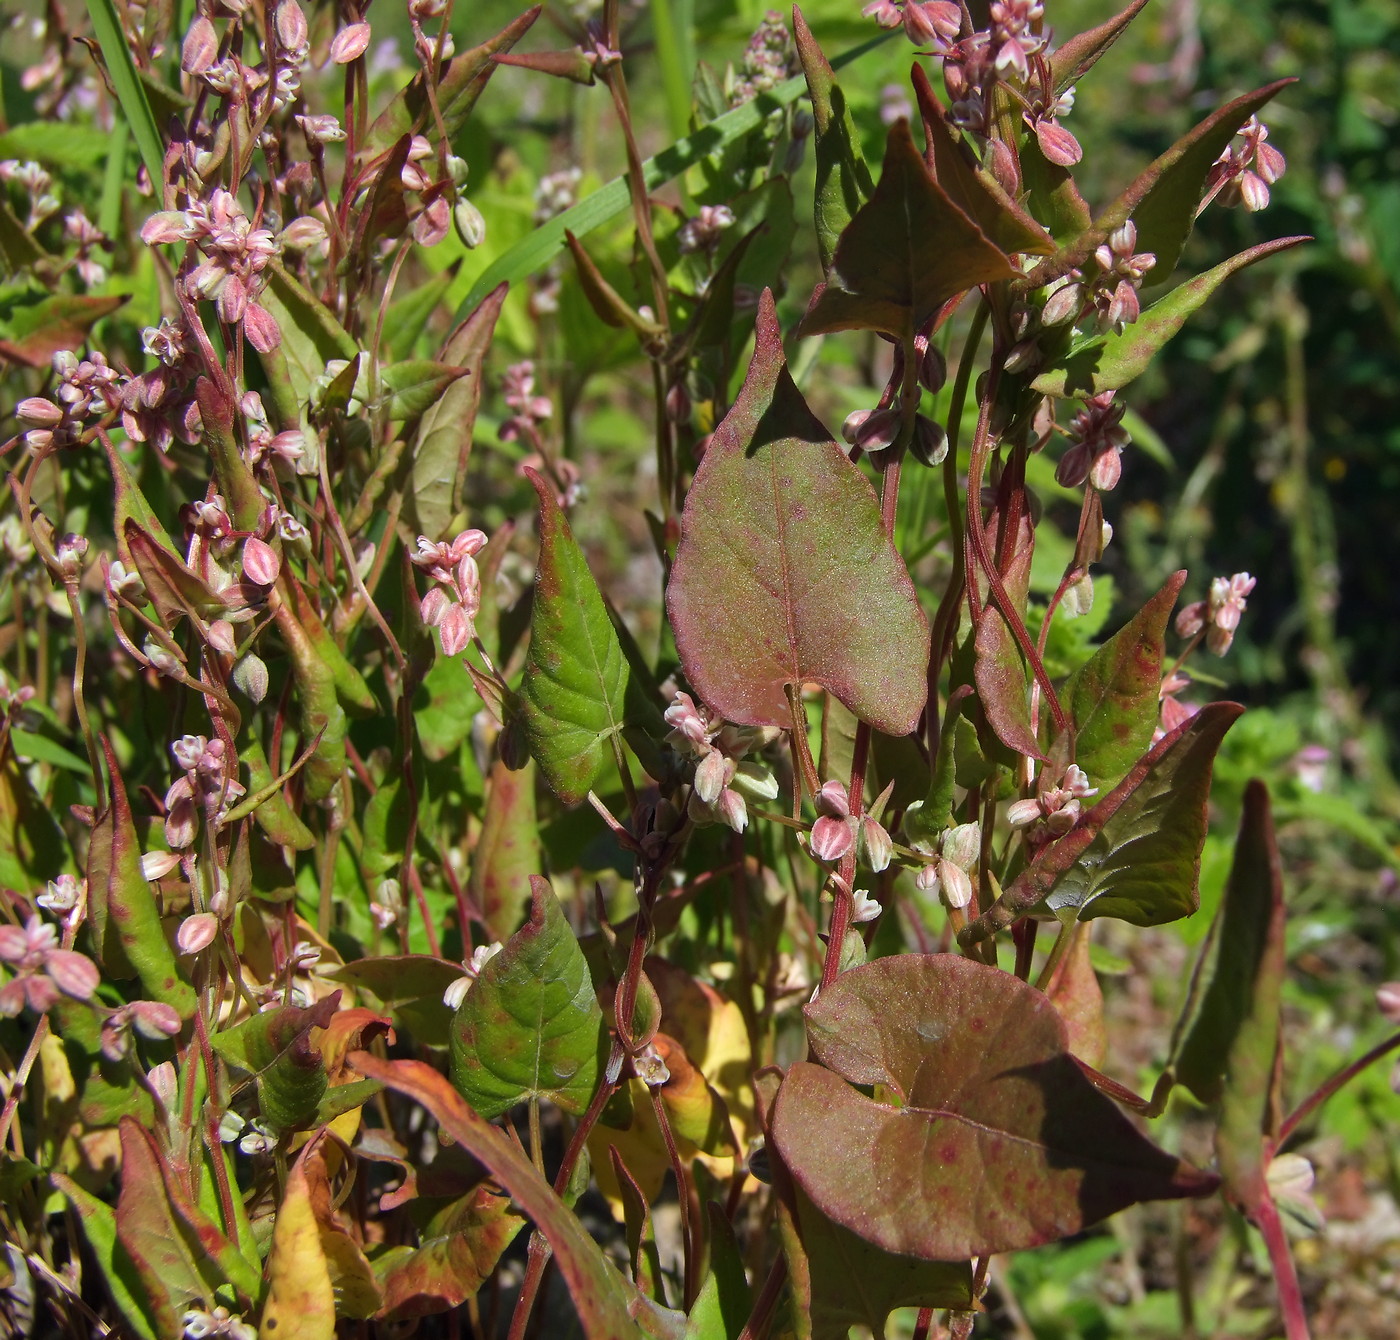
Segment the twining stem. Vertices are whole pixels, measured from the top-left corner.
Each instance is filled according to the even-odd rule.
[[[647,1085],[648,1092],[657,1124],[662,1134],[676,1185],[680,1214],[683,1264],[683,1298],[687,1313],[694,1302],[698,1289],[697,1273],[700,1243],[699,1227],[694,1220],[694,1210],[699,1207],[694,1202],[684,1160],[679,1150],[664,1104],[659,1086]]]

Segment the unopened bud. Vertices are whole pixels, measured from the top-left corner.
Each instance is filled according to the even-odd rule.
[[[460,240],[467,249],[474,249],[484,242],[486,234],[486,222],[479,209],[468,199],[463,197],[458,199],[453,211],[453,223]]]
[[[176,933],[176,945],[179,952],[184,955],[197,954],[209,946],[213,941],[219,930],[218,918],[209,913],[199,913],[187,917],[181,924]]]
[[[948,452],[948,441],[946,433],[942,427],[933,420],[919,413],[916,417],[915,430],[910,443],[910,453],[921,463],[929,467],[936,467],[946,459]]]
[[[280,559],[276,551],[264,541],[255,536],[251,536],[244,542],[243,553],[243,571],[249,581],[260,586],[272,586],[277,580],[280,570]]]
[[[65,583],[75,581],[81,574],[83,557],[88,549],[88,542],[85,536],[70,533],[65,535],[56,547],[55,558],[60,577]]]
[[[810,851],[815,859],[826,862],[839,861],[851,848],[853,841],[852,826],[844,819],[823,815],[814,822],[810,836]]]
[[[250,653],[236,664],[231,674],[232,681],[241,692],[254,703],[261,703],[267,695],[269,684],[269,675],[267,667],[260,657]]]
[[[923,386],[932,393],[936,394],[946,382],[947,369],[944,355],[938,347],[930,343],[927,347],[920,364],[919,379]]]
[[[366,22],[359,22],[348,26],[337,33],[331,44],[330,51],[331,61],[336,64],[344,65],[361,57],[367,48],[371,35],[371,25]]]
[[[23,424],[31,428],[50,429],[59,425],[63,418],[63,412],[59,406],[42,397],[29,397],[19,402],[14,415]]]
[[[213,24],[207,17],[200,15],[194,19],[182,45],[181,68],[188,73],[200,75],[212,65],[217,55],[219,42]]]

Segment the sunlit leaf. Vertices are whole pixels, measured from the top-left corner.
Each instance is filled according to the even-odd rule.
[[[532,895],[529,920],[484,967],[458,1009],[452,1025],[452,1081],[480,1115],[492,1119],[526,1098],[544,1098],[567,1112],[582,1113],[596,1088],[606,1045],[606,1030],[584,957],[547,881],[537,876],[531,879]]]
[[[813,680],[825,686],[861,719],[894,736],[911,732],[924,705],[929,629],[902,561],[882,528],[875,492],[809,410],[787,370],[772,294],[766,292],[760,304],[754,358],[739,398],[715,432],[686,499],[677,554],[667,592],[668,609],[686,676],[703,699],[729,720],[750,725],[791,725],[785,687]]]
[[[381,369],[382,384],[389,397],[388,415],[391,422],[399,422],[417,417],[439,402],[448,388],[467,373],[467,369],[429,360],[411,360],[386,366]]]
[[[1014,975],[959,956],[946,954],[885,957],[841,975],[806,1011],[811,1052],[821,1065],[797,1061],[782,1082],[773,1119],[773,1141],[792,1176],[824,1214],[884,1250],[927,1260],[956,1260],[1055,1242],[1139,1201],[1208,1194],[1217,1180],[1153,1146],[1085,1077],[1068,1051],[1064,1024],[1047,998]],[[886,1085],[896,1101],[879,1103],[853,1086]]]
[[[314,1115],[328,1084],[323,1058],[310,1037],[312,1027],[325,1028],[339,1005],[340,993],[335,992],[308,1008],[284,1005],[258,1014],[212,1037],[213,1048],[230,1064],[255,1077],[261,1119],[273,1130],[294,1129],[308,1122]]]
[[[336,1329],[335,1293],[307,1176],[307,1160],[315,1156],[320,1141],[309,1143],[289,1173],[276,1218],[268,1260],[268,1290],[259,1325],[259,1335],[275,1340],[334,1340]]]
[[[493,937],[503,941],[519,927],[531,896],[530,877],[543,868],[535,799],[536,772],[532,763],[514,772],[498,759],[492,766],[483,803],[481,832],[472,856],[470,890]]]

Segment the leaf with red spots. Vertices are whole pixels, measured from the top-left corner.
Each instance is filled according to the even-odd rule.
[[[1156,1147],[1087,1079],[1069,1052],[1065,1024],[1047,997],[1012,974],[954,955],[904,955],[870,962],[843,975],[805,1011],[815,1060],[792,1065],[779,1092],[772,1127],[774,1143],[788,1171],[823,1215],[887,1251],[926,1260],[954,1260],[1042,1245],[1068,1236],[1136,1202],[1210,1194],[1218,1180]],[[867,1097],[852,1085],[881,1085],[888,1101]]]
[[[813,680],[829,690],[857,716],[888,735],[903,736],[913,730],[925,702],[929,631],[906,568],[882,526],[879,505],[871,485],[815,418],[787,371],[773,297],[766,290],[760,303],[754,357],[739,398],[716,430],[686,499],[680,542],[667,593],[668,610],[685,674],[703,700],[731,722],[752,725],[791,725],[785,687]]]

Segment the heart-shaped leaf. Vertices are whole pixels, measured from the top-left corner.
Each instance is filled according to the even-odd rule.
[[[1186,577],[1185,570],[1175,573],[1132,619],[1071,676],[1061,695],[1075,725],[1074,759],[1096,786],[1115,784],[1148,748],[1157,723],[1166,625]]]
[[[570,1294],[579,1323],[587,1340],[613,1340],[636,1333],[627,1307],[632,1290],[611,1267],[581,1221],[571,1213],[522,1152],[505,1135],[472,1110],[444,1077],[424,1063],[409,1060],[383,1061],[364,1051],[352,1054],[351,1064],[368,1078],[376,1079],[425,1106],[446,1133],[485,1166],[548,1241]]]
[[[1064,836],[1043,849],[988,910],[958,934],[963,944],[977,944],[1044,902],[1063,921],[1087,921],[1094,917],[1117,917],[1136,926],[1155,926],[1192,914],[1200,903],[1201,850],[1206,838],[1211,768],[1223,737],[1244,710],[1238,703],[1210,703],[1155,744],[1113,789]]]
[[[482,1117],[494,1118],[525,1098],[542,1098],[571,1113],[582,1113],[595,1090],[606,1045],[606,1032],[584,955],[547,881],[534,876],[529,920],[484,967],[459,1007],[451,1028],[452,1074],[454,1084]]]
[[[1227,1194],[1248,1213],[1254,1213],[1266,1193],[1263,1136],[1271,1134],[1281,991],[1286,964],[1284,906],[1280,857],[1274,833],[1267,786],[1255,779],[1247,785],[1233,864],[1220,907],[1198,962],[1174,1047],[1173,1074],[1203,1102],[1223,1101],[1216,1145]]]
[[[874,191],[874,183],[860,149],[851,113],[830,65],[816,41],[800,9],[793,7],[794,41],[810,95],[815,126],[816,186],[814,200],[814,220],[823,272],[828,272],[840,236],[852,218]]]
[[[849,329],[875,329],[899,340],[929,319],[946,300],[977,285],[1014,276],[1017,272],[1009,259],[955,203],[930,174],[912,138],[908,121],[900,118],[889,130],[881,178],[871,198],[857,211],[836,246],[825,287],[814,300],[799,330],[804,336]]]
[[[527,746],[552,790],[567,804],[583,800],[610,756],[611,740],[624,731],[630,671],[600,591],[550,484],[530,469],[525,470],[540,499],[540,543],[528,655],[519,697]]]
[[[732,722],[787,727],[792,721],[784,686],[818,681],[863,720],[892,736],[912,731],[925,702],[929,628],[902,560],[884,531],[874,490],[808,408],[787,370],[773,297],[766,290],[759,306],[754,357],[739,398],[716,430],[686,499],[678,550],[667,592],[667,606],[685,674],[704,701]]]
[[[1068,1051],[1065,1026],[1047,997],[1013,975],[958,955],[903,955],[880,959],[844,974],[806,1010],[812,1052],[821,1065],[801,1061],[791,1066],[779,1092],[771,1132],[786,1168],[823,1214],[886,1251],[927,1260],[949,1261],[1039,1245],[1067,1237],[1135,1202],[1209,1194],[1218,1181],[1155,1146],[1090,1082]],[[897,1101],[878,1102],[852,1087],[856,1084],[888,1086]]]
[[[1143,312],[1138,321],[1118,332],[1094,337],[1070,351],[1062,366],[1050,369],[1035,379],[1034,390],[1060,397],[1096,394],[1125,386],[1146,370],[1155,355],[1231,275],[1262,259],[1312,239],[1305,236],[1294,236],[1254,246],[1174,289]]]

